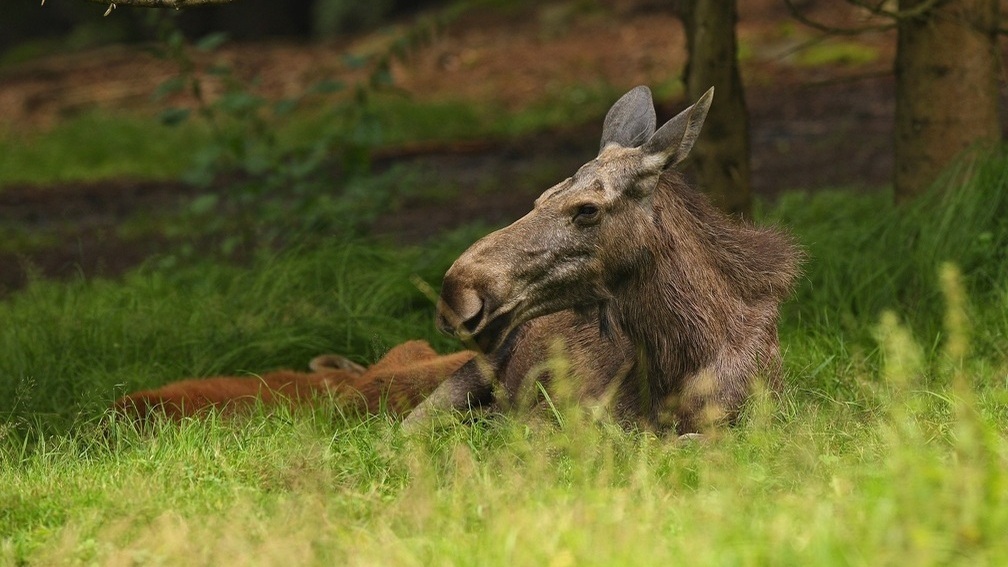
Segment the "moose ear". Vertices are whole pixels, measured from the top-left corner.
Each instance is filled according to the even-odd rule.
[[[643,144],[642,149],[645,156],[656,158],[654,161],[660,170],[677,164],[687,157],[699,135],[713,98],[714,90],[712,86],[697,102],[677,115],[666,123]]]
[[[637,86],[619,99],[607,113],[604,123],[600,146],[600,151],[610,144],[616,144],[623,147],[630,148],[639,146],[647,140],[654,134],[656,126],[656,117],[651,92],[647,86]]]

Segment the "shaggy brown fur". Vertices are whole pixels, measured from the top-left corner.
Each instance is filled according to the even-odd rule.
[[[212,409],[230,415],[259,405],[269,406],[306,404],[320,399],[331,400],[351,410],[374,413],[383,408],[393,415],[401,415],[413,408],[444,380],[472,358],[475,354],[467,351],[440,356],[425,341],[409,341],[393,348],[380,360],[368,368],[362,368],[336,355],[324,355],[312,360],[312,373],[280,370],[259,376],[239,377],[226,376],[184,380],[168,384],[158,389],[139,391],[121,398],[113,404],[114,411],[138,423],[144,423],[157,416],[178,420],[188,416],[204,415]]]

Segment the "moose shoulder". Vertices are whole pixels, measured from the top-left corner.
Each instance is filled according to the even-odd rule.
[[[689,188],[675,167],[686,157],[700,133],[714,90],[656,130],[656,119],[650,91],[641,85],[620,98],[605,117],[599,155],[570,177],[543,192],[528,215],[476,242],[457,259],[445,276],[437,311],[437,324],[445,332],[472,339],[487,353],[486,359],[474,359],[449,378],[407,418],[406,426],[416,428],[433,409],[460,409],[492,399],[503,405],[525,401],[533,381],[548,383],[549,376],[537,371],[558,343],[563,345],[578,400],[608,404],[619,420],[658,429],[673,427],[680,434],[699,431],[712,423],[735,419],[757,380],[774,387],[779,383],[780,355],[777,334],[778,306],[790,293],[799,270],[802,253],[783,232],[736,221],[714,208],[703,195]]]

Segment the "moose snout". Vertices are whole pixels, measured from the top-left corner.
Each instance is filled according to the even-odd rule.
[[[478,241],[459,257],[445,274],[437,306],[436,325],[444,333],[455,336],[468,343],[470,339],[484,352],[489,352],[498,346],[499,339],[510,330],[512,318],[511,312],[514,295],[514,279],[511,264],[493,245],[495,236],[502,232],[498,231]]]

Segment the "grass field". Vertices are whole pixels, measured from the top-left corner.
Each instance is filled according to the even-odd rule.
[[[165,271],[153,263],[117,281],[37,282],[0,305],[0,564],[212,565],[216,564],[481,565],[635,565],[692,563],[734,565],[1008,564],[1008,210],[1008,155],[999,154],[978,165],[959,169],[942,182],[951,189],[896,210],[887,195],[791,194],[761,213],[761,220],[788,226],[811,256],[799,292],[784,309],[780,328],[789,389],[780,397],[757,395],[740,426],[685,445],[643,432],[628,432],[569,407],[553,418],[516,416],[468,425],[448,425],[417,438],[405,438],[390,417],[346,415],[332,407],[161,426],[147,436],[106,420],[103,409],[121,393],[183,377],[298,367],[319,352],[342,352],[366,363],[405,338],[428,338],[443,352],[455,345],[433,333],[431,304],[409,281],[412,274],[436,285],[448,264],[475,236],[471,230],[448,234],[422,249],[391,249],[367,240],[332,242],[265,253],[244,268],[199,261]]]

